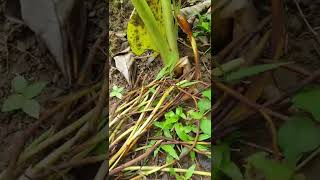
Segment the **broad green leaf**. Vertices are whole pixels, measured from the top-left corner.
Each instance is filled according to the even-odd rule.
[[[12,87],[15,92],[22,93],[23,91],[27,86],[27,82],[25,78],[22,76],[18,75],[12,80],[11,84],[12,82]]]
[[[200,112],[204,112],[211,109],[211,101],[208,99],[201,99],[198,103],[198,107]]]
[[[47,84],[47,82],[38,82],[34,83],[26,87],[23,93],[24,96],[30,99],[31,98],[32,98],[40,94],[40,93]]]
[[[212,136],[211,135],[205,134],[200,134],[198,140],[201,141],[208,139]]]
[[[186,116],[183,112],[183,108],[182,107],[178,107],[177,109],[176,107],[176,115],[180,116],[181,118],[186,119]]]
[[[194,164],[190,167],[189,167],[185,175],[185,179],[187,179],[187,180],[191,178],[194,172],[196,165]]]
[[[174,145],[161,145],[161,148],[171,156],[176,159],[179,160],[179,158],[174,148]]]
[[[184,128],[182,124],[178,123],[176,123],[175,126],[175,130],[179,138],[183,141],[189,141],[193,139],[192,137],[184,132]]]
[[[143,21],[138,14],[136,10],[134,10],[131,15],[127,28],[127,38],[131,49],[136,55],[140,55],[144,53],[147,50],[152,50],[158,52],[158,50],[155,45],[152,41],[150,36]],[[161,34],[158,35],[161,36],[165,37],[165,31],[163,23],[162,12],[162,8],[159,0],[146,0],[157,22],[156,22],[161,33]]]
[[[198,112],[193,110],[190,110],[186,113],[193,119],[201,119],[203,117],[203,113],[202,112]]]
[[[24,103],[26,99],[25,97],[19,94],[12,94],[14,95],[10,95],[5,101],[2,107],[2,112],[6,112],[20,109],[22,108]]]
[[[320,102],[320,89],[314,89],[310,90],[307,90],[299,93],[293,97],[292,101],[295,106],[308,112],[312,114],[317,121],[320,121],[320,110],[319,106]]]
[[[258,171],[257,173],[262,173],[264,176],[266,180],[290,180],[294,174],[294,168],[286,164],[280,164],[280,163],[273,160],[269,159],[266,157],[266,153],[262,152],[264,153],[257,153],[251,156],[247,159],[248,164]]]
[[[279,144],[288,162],[296,163],[298,161],[302,154],[313,150],[320,145],[320,128],[316,126],[316,125],[313,121],[306,117],[300,117],[292,117],[279,129],[278,134],[278,138]]]
[[[213,160],[214,158],[213,169],[216,170],[217,170],[221,168],[223,164],[229,163],[231,161],[230,158],[230,148],[226,145],[222,144],[224,145],[217,145],[213,146],[213,154],[214,152]]]
[[[207,99],[211,100],[211,89],[209,89],[202,92],[202,94],[203,96],[209,98]]]
[[[273,64],[269,64],[257,65],[245,68],[242,68],[239,70],[226,75],[226,79],[225,80],[230,82],[231,81],[239,80],[250,76],[256,75],[260,73],[265,72],[270,70],[275,69],[281,66],[289,64],[290,63],[275,63]]]
[[[205,118],[201,120],[200,123],[200,129],[201,129],[203,133],[208,134],[210,137],[211,135],[211,120],[205,119]]]
[[[221,171],[227,176],[231,178],[233,180],[243,180],[243,176],[240,170],[237,165],[233,162],[230,162],[226,164],[222,167],[221,166]]]
[[[39,119],[40,109],[40,105],[36,100],[32,99],[30,100],[26,100],[23,105],[22,110],[30,116],[35,118],[38,119]]]

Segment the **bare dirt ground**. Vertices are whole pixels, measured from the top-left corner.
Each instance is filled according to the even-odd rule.
[[[12,92],[11,87],[11,80],[18,74],[23,76],[30,82],[42,80],[49,83],[37,99],[41,105],[41,112],[45,111],[48,107],[50,109],[53,99],[65,94],[68,90],[65,85],[66,83],[59,69],[56,65],[51,55],[44,45],[40,43],[35,34],[24,25],[18,24],[11,21],[6,18],[4,12],[4,8],[6,1],[1,1],[0,4],[0,85],[0,102],[1,106],[8,95]],[[31,124],[37,120],[30,117],[21,111],[13,111],[15,112],[4,113],[0,112],[0,171],[2,171],[7,165],[9,154],[8,147],[13,143],[12,141],[16,134],[26,129]],[[85,56],[88,54],[89,50],[102,31],[107,28],[107,23],[105,2],[101,1],[87,1],[85,4],[88,10],[88,29],[86,37]],[[98,52],[97,60],[102,61],[105,59],[104,51]],[[48,124],[43,124],[42,129],[48,128]],[[105,47],[101,47],[102,51]]]

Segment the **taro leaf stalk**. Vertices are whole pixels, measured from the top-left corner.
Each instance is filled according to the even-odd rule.
[[[172,72],[179,59],[179,54],[177,46],[177,36],[178,32],[177,25],[173,21],[173,15],[172,11],[173,11],[170,0],[160,0],[161,4],[162,14],[160,20],[155,18],[153,11],[154,10],[150,8],[149,4],[157,5],[157,0],[148,0],[149,5],[146,0],[131,0],[133,5],[135,9],[142,21],[149,36],[151,45],[155,47],[155,48],[160,54],[160,55],[163,60],[165,67],[163,68]],[[163,37],[162,35],[161,23],[160,22],[162,17],[164,25],[165,32]],[[130,39],[129,42],[130,44]]]

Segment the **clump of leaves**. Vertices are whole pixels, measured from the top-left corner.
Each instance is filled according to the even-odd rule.
[[[211,14],[206,14],[202,15],[198,14],[198,18],[199,20],[195,25],[193,29],[194,31],[194,35],[195,37],[200,36],[206,36],[210,35],[211,31]]]
[[[218,180],[223,178],[223,176],[226,176],[232,179],[233,180],[243,180],[243,176],[239,168],[231,159],[230,147],[228,145],[224,144],[220,144],[213,147],[213,149],[214,156],[213,157],[213,179],[217,179]]]
[[[40,110],[40,104],[34,98],[40,94],[43,89],[47,84],[47,82],[36,82],[28,85],[28,84],[27,80],[22,76],[18,75],[12,80],[11,85],[14,93],[7,98],[4,103],[2,107],[2,112],[7,112],[21,109],[23,111],[30,116],[38,119],[39,118]]]
[[[211,109],[211,88],[202,93],[202,98],[198,102],[198,110],[192,110],[187,111],[182,107],[178,107],[173,111],[166,112],[164,121],[154,122],[155,127],[159,128],[158,134],[163,135],[168,138],[172,139],[176,139],[180,141],[187,142],[191,142],[195,139],[194,136],[197,132],[197,128],[195,124],[195,120],[200,120],[200,130],[199,135],[198,142],[210,139],[211,137],[211,121],[208,115]],[[181,155],[188,151],[188,147],[180,148],[177,145],[171,144],[162,145],[155,151],[154,156],[156,156],[159,151],[162,150],[167,153],[167,163],[174,159],[180,160],[178,159]],[[208,152],[210,151],[210,147],[206,145],[198,144],[194,148],[200,151]],[[195,158],[195,152],[191,150],[190,156],[193,161]],[[177,155],[176,149],[181,149],[180,156]],[[192,167],[190,171],[193,169]]]
[[[121,99],[122,97],[122,93],[124,89],[123,87],[119,87],[115,85],[114,85],[112,89],[112,92],[110,93],[110,97],[118,97],[116,98]]]

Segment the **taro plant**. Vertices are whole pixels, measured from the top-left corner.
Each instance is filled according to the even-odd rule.
[[[181,2],[172,1],[172,5],[170,0],[133,0],[131,1],[135,8],[128,23],[127,32],[128,41],[132,50],[135,54],[140,55],[148,50],[153,50],[156,54],[159,52],[165,66],[158,75],[157,79],[159,79],[166,74],[171,74],[174,69],[178,67],[177,71],[181,67],[177,66],[179,59],[179,54],[177,45],[178,29],[178,24],[187,35],[191,43],[191,44],[195,58],[195,76],[197,80],[200,76],[199,65],[199,56],[194,37],[188,23],[184,17],[179,13]]]
[[[28,83],[24,77],[19,75],[18,75],[11,81],[13,91],[14,93],[7,98],[4,103],[2,107],[2,112],[7,112],[21,109],[23,111],[30,116],[38,119],[39,118],[40,108],[40,104],[34,98],[40,94],[43,89],[47,84],[47,82],[36,82],[28,85]]]
[[[127,34],[129,43],[132,50],[135,54],[140,55],[147,50],[152,50],[159,53],[164,63],[166,69],[171,72],[178,61],[179,57],[179,51],[178,53],[177,43],[178,27],[176,23],[174,23],[173,12],[177,13],[178,9],[175,3],[171,6],[171,1],[165,0],[131,0],[132,3],[135,9],[132,14],[128,23]]]

